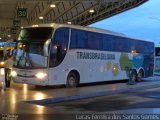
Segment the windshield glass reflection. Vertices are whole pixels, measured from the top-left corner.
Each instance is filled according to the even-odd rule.
[[[52,37],[52,33],[53,29],[49,28],[26,28],[28,29],[24,29],[21,31],[19,36],[18,39],[17,51],[16,56],[14,60],[14,65],[15,67],[28,68],[43,68],[47,67],[47,57],[45,57],[44,52],[44,45],[46,41]]]

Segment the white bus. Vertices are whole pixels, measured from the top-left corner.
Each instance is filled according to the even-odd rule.
[[[45,24],[33,26],[26,27],[21,30],[18,39],[18,46],[13,68],[12,73],[13,80],[18,83],[21,83],[37,85],[58,85],[65,84],[69,87],[75,87],[81,83],[99,82],[117,80],[128,79],[130,73],[133,80],[139,80],[143,77],[154,75],[148,71],[150,71],[150,66],[152,66],[154,61],[154,43],[130,38],[126,37],[123,35],[105,30],[98,29],[94,28],[70,25],[54,24]],[[133,70],[131,72],[128,72],[128,68]]]
[[[160,76],[160,47],[155,47],[155,57],[154,70],[154,76]]]

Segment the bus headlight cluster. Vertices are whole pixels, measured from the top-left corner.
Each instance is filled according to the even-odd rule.
[[[11,75],[12,77],[16,77],[17,76],[17,72],[15,71],[11,71]]]
[[[1,63],[0,61],[0,65],[4,65],[4,64],[3,60]]]
[[[4,75],[4,68],[1,68],[0,70],[0,74],[3,75]]]
[[[43,72],[39,72],[35,75],[38,79],[42,79],[46,77],[47,75],[47,74]]]

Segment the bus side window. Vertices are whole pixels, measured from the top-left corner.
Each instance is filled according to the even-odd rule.
[[[72,29],[71,39],[70,48],[72,49],[76,48],[80,48],[84,49],[87,48],[87,41],[88,40],[87,36],[88,38],[87,33],[88,32],[80,30]]]
[[[156,48],[155,51],[155,56],[160,56],[160,49],[158,48]]]
[[[160,50],[158,51],[157,52],[157,56],[160,56]]]
[[[54,67],[60,64],[63,60],[66,54],[67,49],[68,45],[69,37],[69,29],[67,28],[61,28],[57,29],[54,35],[54,37],[51,44],[50,60],[50,67]]]

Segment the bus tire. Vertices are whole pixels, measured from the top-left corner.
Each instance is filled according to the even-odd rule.
[[[138,83],[139,82],[142,81],[143,76],[144,78],[144,74],[143,70],[140,70],[138,73],[137,78]]]
[[[131,81],[136,81],[137,79],[137,72],[134,70],[132,70],[130,74],[130,77]]]
[[[71,72],[71,74],[70,72],[67,78],[67,80],[66,87],[73,88],[78,86],[78,84],[79,84],[77,75],[75,73]]]

